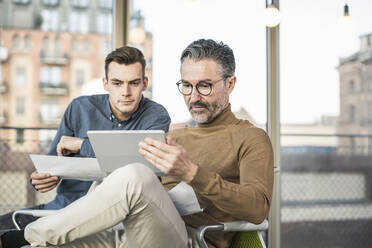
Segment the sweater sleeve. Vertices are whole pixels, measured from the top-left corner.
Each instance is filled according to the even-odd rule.
[[[262,222],[267,216],[270,206],[273,183],[273,153],[270,141],[266,134],[257,137],[247,145],[243,143],[239,151],[239,162],[240,182],[239,184],[228,181],[224,179],[217,173],[209,171],[199,166],[198,170],[194,178],[189,184],[202,196],[208,199],[219,209],[224,212],[229,214],[235,218],[245,220],[257,224]]]

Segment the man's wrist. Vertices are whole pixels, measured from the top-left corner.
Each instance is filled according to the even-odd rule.
[[[198,170],[198,165],[192,163],[192,167],[191,165],[189,172],[186,175],[184,179],[184,180],[186,183],[190,183],[194,178]]]

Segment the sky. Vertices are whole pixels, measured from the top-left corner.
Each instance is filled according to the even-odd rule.
[[[134,9],[140,9],[145,18],[145,29],[153,34],[153,98],[168,109],[173,122],[187,121],[190,116],[175,84],[180,78],[180,70],[179,58],[183,49],[194,40],[202,38],[211,38],[228,44],[235,52],[237,84],[230,98],[233,111],[245,108],[258,123],[266,123],[266,63],[265,28],[262,14],[265,6],[263,0],[160,0],[134,0]],[[359,49],[359,35],[372,32],[372,0],[348,0],[352,21],[344,22],[342,17],[344,0],[281,0],[280,48],[281,114],[281,123],[314,123],[323,115],[339,115],[339,85],[337,67],[339,58],[351,55]]]

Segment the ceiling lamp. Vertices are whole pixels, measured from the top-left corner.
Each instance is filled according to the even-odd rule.
[[[270,28],[273,28],[277,26],[280,22],[281,18],[281,14],[277,7],[271,1],[271,4],[267,6],[267,7],[264,11],[264,21],[266,26]]]

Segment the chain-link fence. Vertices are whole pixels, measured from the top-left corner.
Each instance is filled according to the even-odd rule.
[[[282,151],[281,186],[281,223],[282,247],[343,247],[347,248],[366,247],[372,247],[372,153],[370,149],[372,144],[370,136],[361,136],[344,135],[338,136],[326,135],[320,136],[313,135],[309,136],[298,136],[302,146],[283,147]],[[319,139],[318,146],[313,141],[306,144],[306,140],[310,137],[312,139]],[[293,134],[289,137],[293,140]]]
[[[0,133],[0,215],[9,212],[13,210],[31,206],[47,202],[54,198],[55,194],[55,190],[47,193],[40,193],[34,190],[29,182],[29,176],[35,169],[28,155],[32,153],[39,154],[45,154],[51,142],[50,137],[54,136],[56,130],[50,129],[38,129],[32,128],[28,129],[20,128],[1,128]]]

